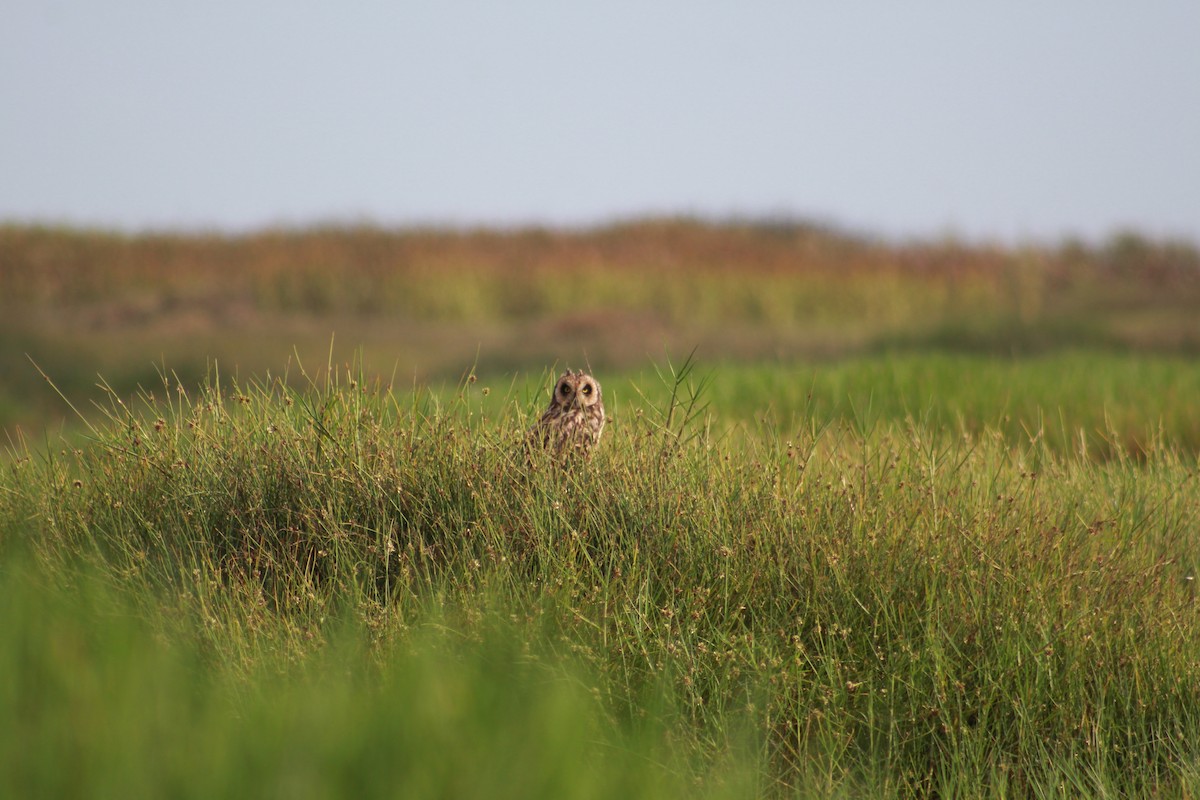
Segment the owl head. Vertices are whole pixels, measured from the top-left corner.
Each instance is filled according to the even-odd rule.
[[[568,370],[557,381],[554,391],[554,400],[556,404],[565,409],[575,408],[582,410],[601,403],[601,388],[599,383],[590,375],[578,370],[573,372]]]

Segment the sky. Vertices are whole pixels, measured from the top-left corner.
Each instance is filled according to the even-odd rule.
[[[536,0],[506,2],[341,0],[162,2],[158,0],[16,0],[6,6],[0,33],[0,220],[141,230],[246,229],[317,224],[586,226],[646,215],[796,218],[895,239],[955,237],[998,242],[1101,240],[1124,230],[1200,242],[1200,1],[1056,0],[1052,2],[760,2]]]

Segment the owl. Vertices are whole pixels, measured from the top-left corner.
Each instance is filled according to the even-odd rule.
[[[593,377],[581,371],[568,371],[557,380],[549,406],[540,419],[530,430],[527,439],[527,445],[549,450],[554,456],[563,458],[578,454],[586,456],[599,439],[605,424],[605,414],[599,382]]]

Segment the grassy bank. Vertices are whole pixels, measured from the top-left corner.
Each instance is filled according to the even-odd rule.
[[[1192,795],[1200,788],[1200,668],[1195,584],[1198,520],[1194,413],[1187,404],[1194,366],[1085,354],[1082,361],[1014,362],[880,360],[801,371],[716,369],[703,396],[709,417],[693,417],[671,401],[673,385],[644,375],[604,382],[614,421],[594,459],[565,472],[543,463],[527,469],[517,442],[542,401],[529,389],[469,381],[440,393],[387,391],[342,371],[299,390],[280,382],[191,388],[170,382],[132,402],[117,395],[83,447],[14,454],[0,483],[1,599],[23,624],[5,627],[5,703],[32,739],[9,738],[2,783],[57,792],[161,794],[182,786],[252,786],[263,794],[379,795],[401,786],[420,796],[626,796],[801,796],[838,794],[967,796]],[[64,751],[83,765],[76,778],[51,766]],[[1060,420],[1061,437],[1030,428],[1029,417]],[[146,769],[126,769],[120,758],[167,754]]]

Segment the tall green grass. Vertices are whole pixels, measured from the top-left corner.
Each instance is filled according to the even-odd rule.
[[[506,392],[469,379],[446,393],[396,393],[343,373],[298,390],[283,384],[210,383],[197,393],[168,379],[154,397],[113,401],[83,448],[14,454],[0,485],[0,554],[28,551],[50,607],[39,609],[28,579],[6,568],[3,601],[32,622],[4,631],[26,656],[5,663],[8,704],[43,738],[6,762],[0,781],[88,794],[124,785],[115,765],[160,746],[168,755],[131,789],[153,795],[187,784],[326,796],[380,794],[401,782],[419,796],[565,795],[898,796],[1192,795],[1197,791],[1200,712],[1196,456],[1171,425],[1145,427],[1134,450],[1110,416],[1105,456],[992,424],[949,426],[936,394],[913,414],[837,413],[818,402],[785,414],[774,377],[756,384],[718,370],[697,403],[681,371],[659,383],[641,379],[611,396],[615,418],[593,458],[564,470],[549,462],[525,465],[520,435],[542,403],[518,387]],[[82,698],[37,677],[83,667]],[[64,752],[89,766],[74,785],[50,767]],[[124,605],[97,612],[86,582],[97,580]],[[1086,392],[1064,399],[1063,420],[1091,413]],[[766,415],[722,417],[728,396],[744,407],[776,408]]]
[[[680,796],[692,789],[659,741],[634,729],[622,734],[607,724],[581,668],[573,669],[523,643],[504,620],[475,625],[468,635],[431,616],[402,639],[371,649],[369,629],[350,615],[341,619],[303,661],[284,665],[271,658],[242,673],[216,660],[196,636],[148,611],[103,575],[84,571],[68,583],[33,566],[10,564],[0,578],[0,677],[0,792],[6,797],[255,797],[319,798],[356,797],[599,798]]]

